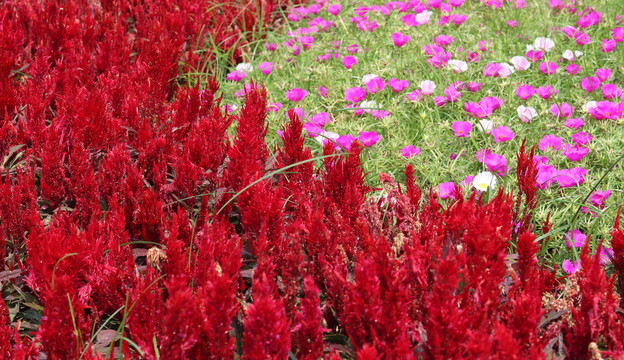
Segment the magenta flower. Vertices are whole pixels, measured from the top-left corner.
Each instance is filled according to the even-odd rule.
[[[517,21],[515,20],[509,20],[511,21],[507,21],[507,25],[510,27],[515,28],[517,27]]]
[[[452,36],[449,36],[441,34],[441,35],[436,36],[434,39],[434,43],[438,45],[439,46],[446,46],[448,45],[455,40]]]
[[[476,176],[471,175],[467,175],[463,181],[461,183],[462,186],[466,188],[470,186],[470,185],[473,181],[475,177]]]
[[[599,253],[600,260],[600,264],[604,266],[610,264],[614,256],[613,250],[610,248],[602,246],[600,249],[600,255]]]
[[[231,72],[226,76],[226,80],[228,80],[238,82],[242,80],[243,78],[247,77],[247,74],[243,71],[239,70],[235,70]]]
[[[307,90],[302,89],[298,88],[294,88],[286,92],[286,98],[294,102],[298,102],[302,100],[306,97],[308,93]]]
[[[368,147],[372,146],[379,142],[381,140],[381,136],[375,131],[371,131],[369,132],[360,132],[359,140],[362,144],[363,146]]]
[[[613,39],[617,42],[624,42],[624,28],[618,27],[611,30],[612,32]]]
[[[439,194],[441,199],[447,199],[451,197],[455,197],[455,183],[453,182],[446,182],[439,184],[438,188]]]
[[[491,134],[494,136],[495,142],[499,143],[500,142],[510,141],[510,140],[514,138],[514,134],[512,130],[505,126],[502,126],[502,125],[492,130]]]
[[[336,16],[340,13],[342,9],[342,5],[338,4],[328,5],[327,11],[332,15]]]
[[[581,69],[582,68],[578,65],[573,63],[571,64],[570,64],[565,68],[567,72],[571,75],[576,75]]]
[[[375,77],[366,83],[366,87],[369,93],[373,94],[378,92],[384,90],[386,85],[385,81],[379,77]]]
[[[563,139],[554,135],[545,135],[540,141],[538,146],[539,150],[544,151],[546,151],[546,149],[551,148],[555,150],[559,150],[560,149],[563,142]]]
[[[547,86],[536,88],[536,93],[541,97],[546,100],[555,95],[558,93],[558,90],[552,88],[551,85],[545,85]]]
[[[317,137],[318,135],[323,133],[323,129],[318,125],[311,122],[307,122],[303,125],[303,129],[308,132],[308,136],[313,137]]]
[[[395,78],[393,78],[388,81],[388,86],[395,92],[400,92],[409,87],[409,82],[406,80],[399,80]]]
[[[595,75],[600,81],[600,82],[604,82],[606,81],[610,78],[612,74],[612,70],[608,68],[600,68],[596,70]]]
[[[539,189],[545,189],[549,187],[552,183],[556,181],[555,178],[558,174],[558,171],[553,167],[555,166],[545,164],[541,164],[538,168],[538,175],[536,181],[539,185]]]
[[[601,48],[602,52],[607,53],[609,53],[613,51],[616,45],[616,44],[615,40],[611,39],[604,39],[602,43]]]
[[[597,208],[603,209],[604,207],[604,202],[611,196],[612,192],[611,190],[601,191],[602,190],[597,190],[591,195],[588,201],[592,205]]]
[[[277,44],[275,43],[265,43],[265,46],[266,50],[271,51],[275,51],[277,48]]]
[[[574,36],[576,41],[579,46],[587,45],[587,44],[591,43],[591,39],[588,34],[587,34],[582,31],[577,31]]]
[[[562,153],[562,155],[567,157],[570,161],[576,162],[582,160],[582,158],[589,154],[589,149],[584,147],[580,147],[576,145],[572,147],[570,144],[565,144]]]
[[[574,107],[573,107],[565,102],[564,102],[559,106],[557,106],[557,103],[553,104],[550,108],[551,113],[555,116],[557,117],[561,117],[562,116],[567,118],[571,116],[572,115],[574,111]]]
[[[320,95],[320,96],[324,98],[328,96],[328,89],[323,86],[320,86],[318,90]]]
[[[569,259],[565,259],[562,265],[562,269],[569,275],[573,274],[581,268],[581,266],[580,259],[577,259],[574,263],[573,265]]]
[[[400,32],[396,32],[391,35],[391,37],[395,45],[400,48],[410,41],[411,37],[408,35],[404,35]]]
[[[620,116],[620,109],[617,104],[607,101],[599,101],[601,102],[596,102],[596,106],[588,109],[589,113],[596,119],[615,119]]]
[[[526,85],[520,85],[516,90],[516,92],[517,96],[524,100],[526,100],[533,96],[535,93],[535,88],[530,85],[524,84]]]
[[[327,123],[331,122],[330,118],[329,113],[325,112],[320,112],[320,113],[313,115],[311,119],[313,123],[317,125],[322,127],[323,126]]]
[[[259,63],[258,68],[263,74],[268,75],[271,73],[273,66],[273,62],[264,62],[260,64]]]
[[[433,100],[435,105],[438,106],[442,106],[446,104],[447,100],[444,96],[435,96]]]
[[[527,58],[533,62],[536,62],[542,59],[544,55],[544,51],[531,49],[525,54]]]
[[[464,105],[465,111],[470,115],[481,119],[487,117],[492,114],[492,109],[488,106],[483,106],[483,105],[472,102],[466,102]]]
[[[593,140],[593,136],[591,134],[584,132],[580,132],[572,135],[572,141],[576,144],[580,146],[582,146],[586,145],[591,141]]]
[[[570,129],[574,129],[577,130],[585,124],[581,118],[569,118],[564,122],[564,126]]]
[[[496,173],[500,176],[504,175],[506,170],[507,160],[502,156],[498,154],[492,153],[488,155],[486,155],[483,162],[489,170]]]
[[[614,84],[603,84],[602,89],[603,97],[606,99],[611,99],[618,98],[622,97],[622,90]]]
[[[353,103],[364,100],[366,96],[366,92],[363,88],[359,87],[354,87],[352,88],[347,89],[344,91],[345,95],[345,100]]]
[[[556,177],[555,179],[558,184],[561,188],[565,188],[577,186],[581,185],[581,183],[574,173],[570,172],[572,171],[568,169],[562,169],[556,173]]]
[[[299,117],[299,118],[303,120],[303,119],[307,119],[308,115],[303,109],[299,107],[294,107],[293,110]]]
[[[589,93],[600,88],[601,82],[597,77],[591,76],[592,77],[587,77],[582,80],[580,86],[580,87]]]
[[[272,112],[276,113],[280,110],[283,105],[282,104],[278,102],[279,103],[269,103],[269,105],[267,107],[267,112],[270,111],[274,111]]]
[[[455,134],[455,136],[460,137],[469,137],[469,133],[471,132],[472,128],[472,123],[467,121],[461,122],[463,121],[454,121],[452,125],[452,129],[454,130]]]
[[[349,134],[345,135],[340,136],[335,140],[338,145],[341,146],[347,150],[350,150],[352,144],[356,139],[353,135]]]
[[[461,95],[461,93],[457,91],[457,89],[452,85],[451,85],[446,88],[445,87],[444,93],[447,97],[447,100],[450,102],[454,102],[458,100]]]
[[[408,93],[405,97],[406,100],[415,102],[419,101],[423,99],[423,95],[420,90],[417,89],[412,92]]]
[[[468,88],[470,92],[476,92],[480,91],[483,85],[483,83],[475,82],[471,82],[469,83],[468,84]]]
[[[343,64],[347,69],[351,69],[353,66],[357,64],[357,60],[355,57],[351,56],[345,56],[342,60]]]
[[[554,62],[542,62],[539,67],[541,72],[547,75],[550,75],[555,73],[555,71],[560,67]]]
[[[577,229],[574,229],[574,230],[567,233],[565,237],[566,239],[566,244],[568,248],[572,248],[572,240],[573,242],[575,247],[578,248],[584,247],[583,246],[586,240],[587,236]]]
[[[403,156],[407,158],[413,157],[420,154],[420,148],[417,148],[412,145],[409,145],[400,150],[402,155]]]
[[[576,28],[568,25],[560,29],[565,34],[570,38],[573,38],[576,33]]]

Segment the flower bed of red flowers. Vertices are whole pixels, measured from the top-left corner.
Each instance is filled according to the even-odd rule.
[[[330,144],[316,159],[304,145],[301,122],[292,111],[279,148],[269,149],[265,142],[267,100],[262,86],[251,86],[239,115],[226,115],[220,110],[219,85],[213,78],[203,87],[182,87],[175,82],[182,65],[198,63],[191,48],[204,25],[215,21],[193,1],[114,2],[84,1],[4,2],[0,7],[0,151],[3,158],[0,189],[0,247],[4,260],[3,288],[32,293],[43,314],[32,330],[24,329],[4,301],[0,303],[0,359],[26,359],[45,355],[50,359],[104,359],[107,353],[130,359],[295,359],[342,358],[377,359],[506,357],[539,359],[552,355],[577,359],[624,354],[624,327],[620,305],[624,282],[605,275],[599,256],[590,255],[587,241],[581,256],[583,267],[565,282],[539,263],[538,254],[547,237],[537,241],[531,226],[531,213],[537,201],[533,155],[523,147],[518,154],[518,194],[499,193],[489,202],[473,193],[467,200],[456,187],[456,201],[444,209],[433,192],[421,192],[408,165],[404,188],[381,173],[387,196],[378,201],[368,197],[357,144],[347,153],[336,153]],[[624,272],[624,237],[617,218],[613,232],[614,268]],[[543,224],[539,235],[547,233],[552,224]],[[236,124],[236,136],[230,137],[227,129]]]

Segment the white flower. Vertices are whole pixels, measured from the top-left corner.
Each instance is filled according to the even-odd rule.
[[[537,114],[536,110],[532,107],[527,107],[523,105],[519,105],[521,106],[518,106],[517,111],[518,115],[522,121],[527,122],[531,121],[533,118],[537,116]]]
[[[478,122],[480,123],[476,125],[478,129],[482,132],[484,132],[488,133],[492,130],[494,125],[493,121],[485,119],[482,119]]]
[[[496,177],[492,173],[488,171],[484,171],[475,176],[472,183],[475,188],[480,191],[484,191],[488,190],[488,188],[492,189],[496,186],[497,182]]]
[[[324,146],[326,142],[331,141],[327,139],[330,139],[336,142],[336,139],[340,136],[339,134],[327,131],[324,131],[315,138],[322,146]]]
[[[575,50],[574,53],[576,58],[577,58],[583,55],[584,53],[581,51]]]
[[[362,77],[362,81],[364,84],[368,84],[367,83],[375,78],[379,77],[378,76],[374,74],[367,74]]]
[[[528,52],[532,50],[534,50],[536,49],[532,46],[534,45],[528,44],[526,46],[526,51]]]
[[[535,39],[534,43],[534,47],[539,50],[543,50],[548,52],[552,50],[555,45],[554,41],[552,39],[543,37],[539,37]]]
[[[498,71],[498,75],[502,78],[506,78],[516,71],[515,70],[514,67],[513,67],[507,63],[500,63],[501,67],[502,68]]]
[[[574,55],[572,51],[570,50],[565,50],[562,55],[563,58],[569,61],[572,61],[574,59]]]
[[[436,86],[436,85],[433,81],[429,80],[423,80],[422,82],[421,80],[419,87],[421,88],[423,96],[424,95],[430,95],[435,90]]]
[[[241,63],[236,66],[236,70],[242,71],[246,73],[248,73],[252,72],[254,68],[253,67],[251,63]]]
[[[365,109],[364,112],[369,113],[373,112],[372,111],[372,109],[380,109],[381,107],[380,103],[379,105],[375,100],[370,100],[368,101],[362,101],[359,106],[361,108],[368,108],[370,109]]]
[[[531,65],[531,64],[525,57],[521,56],[515,56],[510,59],[511,64],[512,63],[516,70],[521,71],[527,70]]]
[[[597,107],[597,102],[595,101],[589,101],[584,105],[582,106],[582,110],[584,110],[586,112],[590,111],[589,110]]]
[[[464,72],[468,69],[468,65],[465,61],[453,59],[448,61],[449,68],[454,71],[458,73]]]
[[[419,24],[423,25],[429,23],[432,12],[427,10],[424,11],[416,15],[416,20]]]

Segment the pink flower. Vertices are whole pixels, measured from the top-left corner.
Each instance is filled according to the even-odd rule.
[[[548,75],[554,74],[555,72],[559,67],[556,63],[552,62],[544,62],[540,63],[540,71],[545,74]]]
[[[303,129],[308,132],[308,136],[313,137],[317,137],[318,135],[323,133],[323,129],[318,125],[311,122],[307,122],[303,125]]]
[[[576,229],[574,229],[574,230],[567,233],[565,237],[566,239],[566,244],[568,248],[572,248],[572,241],[574,242],[574,246],[577,248],[582,248],[586,240],[587,236],[585,235],[580,231]]]
[[[438,106],[442,106],[446,104],[447,100],[444,96],[435,96],[433,100],[435,105]]]
[[[469,113],[469,115],[476,117],[481,119],[487,117],[492,114],[492,109],[488,106],[486,104],[486,106],[472,102],[466,102],[464,105],[465,111]]]
[[[576,29],[573,27],[568,25],[568,26],[563,27],[561,30],[564,34],[570,38],[574,37],[574,36],[576,33]]]
[[[366,92],[363,88],[359,87],[355,87],[347,89],[344,91],[345,95],[345,100],[354,103],[360,101],[362,101],[366,96]]]
[[[406,80],[399,80],[395,78],[393,78],[388,81],[388,86],[395,92],[400,92],[407,88],[409,86],[409,82]]]
[[[331,120],[328,112],[321,112],[312,116],[312,122],[317,125],[322,127],[323,126],[327,123],[332,121]]]
[[[568,274],[571,275],[578,271],[581,267],[580,259],[577,259],[572,265],[572,263],[569,259],[565,259],[562,265],[562,269]]]
[[[596,102],[596,106],[589,108],[589,112],[594,118],[599,119],[615,119],[620,116],[620,111],[618,105],[614,103],[607,101],[599,101],[601,102]]]
[[[420,154],[420,148],[417,148],[412,145],[409,145],[400,150],[402,155],[403,156],[407,158],[413,157]]]
[[[258,68],[263,74],[268,75],[271,73],[273,66],[273,62],[264,62],[260,64],[259,63]]]
[[[588,77],[584,78],[581,82],[580,87],[589,93],[599,88],[601,84],[600,80],[596,77],[592,76],[593,77]]]
[[[328,5],[327,11],[332,15],[336,16],[340,13],[342,9],[342,5],[338,4]]]
[[[435,43],[439,46],[446,46],[448,45],[456,39],[451,36],[449,36],[441,34],[434,38],[434,43]]]
[[[545,135],[540,141],[538,147],[540,151],[545,151],[549,148],[551,148],[555,150],[559,150],[563,142],[563,139],[554,135]]]
[[[426,96],[432,94],[436,87],[436,85],[433,81],[429,80],[424,80],[423,82],[422,80],[419,86],[422,91],[422,94]]]
[[[575,173],[568,169],[562,169],[556,173],[556,177],[555,179],[558,184],[561,188],[565,188],[577,186],[580,186],[582,183]]]
[[[498,154],[492,153],[488,155],[486,155],[483,162],[489,170],[496,173],[500,176],[504,175],[506,170],[507,160],[502,156]]]
[[[536,93],[541,97],[546,100],[555,95],[558,93],[558,90],[552,88],[551,85],[545,85],[547,86],[536,88]]]
[[[550,108],[551,113],[555,116],[557,117],[561,117],[562,116],[567,118],[571,116],[572,115],[574,111],[574,107],[573,107],[565,102],[564,102],[559,106],[557,106],[557,103],[553,104]]]
[[[381,140],[381,136],[375,131],[371,131],[369,132],[360,132],[360,134],[359,139],[363,146],[368,147],[372,146],[379,142]]]
[[[352,144],[356,139],[353,135],[349,134],[340,136],[335,140],[338,145],[346,149],[346,150],[350,150]]]
[[[328,89],[323,86],[320,86],[318,90],[320,95],[320,96],[324,98],[328,96]]]
[[[605,265],[610,264],[614,256],[613,250],[611,248],[605,247],[604,246],[600,248],[600,255],[599,253],[600,260],[600,264],[604,266]]]
[[[600,81],[600,82],[604,82],[608,80],[610,77],[612,73],[612,70],[607,68],[600,68],[596,70],[595,75]]]
[[[286,92],[286,98],[294,102],[298,102],[302,100],[306,97],[308,93],[307,90],[302,89],[298,88],[294,88]]]
[[[366,87],[369,93],[373,94],[378,92],[384,90],[386,85],[385,81],[379,77],[374,77],[374,78],[366,83]]]
[[[518,115],[522,121],[526,123],[530,122],[533,118],[537,116],[537,114],[536,110],[532,107],[527,107],[523,105],[519,105],[521,106],[518,106],[517,111]]]
[[[411,37],[408,35],[404,35],[400,32],[396,32],[391,35],[391,37],[395,45],[400,48],[410,41]]]
[[[574,36],[578,45],[581,46],[591,43],[591,40],[588,34],[587,34],[582,31],[577,31]]]
[[[510,27],[515,28],[517,27],[517,21],[515,20],[509,20],[511,21],[507,21],[507,25]]]
[[[470,92],[478,92],[481,88],[483,85],[483,83],[474,82],[470,82],[469,84],[468,82],[468,88]]]
[[[447,97],[447,100],[450,102],[454,102],[458,100],[461,95],[461,93],[457,91],[457,89],[452,85],[451,85],[446,88],[445,88],[444,92]]]
[[[579,161],[588,154],[590,150],[588,148],[580,147],[576,145],[573,147],[569,144],[565,144],[562,153],[562,155],[567,157],[570,161],[576,162]]]
[[[277,44],[275,43],[265,43],[265,46],[266,50],[271,51],[275,51],[277,48]]]
[[[581,67],[579,65],[572,63],[565,67],[567,72],[571,75],[576,75],[581,69]]]
[[[622,91],[620,88],[613,84],[603,84],[602,88],[603,96],[605,99],[609,99],[618,98],[622,96]]]
[[[345,56],[342,60],[344,65],[347,69],[351,69],[353,66],[357,64],[357,60],[355,57],[351,56]]]
[[[505,126],[502,126],[502,125],[492,130],[491,134],[494,136],[495,142],[499,143],[500,142],[510,141],[510,140],[514,138],[514,134],[512,130]]]
[[[516,92],[517,96],[524,100],[526,100],[531,97],[535,94],[535,88],[530,85],[525,85],[527,84],[519,86],[516,90]]]
[[[406,100],[415,102],[423,99],[423,96],[420,90],[417,89],[412,92],[408,93],[405,97]]]
[[[624,28],[618,27],[611,30],[612,31],[613,39],[617,42],[624,42]]]
[[[582,146],[587,145],[591,140],[592,142],[593,138],[591,134],[584,132],[578,132],[580,133],[573,134],[572,137],[572,141],[576,144],[580,146]]]
[[[462,186],[466,188],[469,187],[473,180],[474,180],[475,176],[469,175],[467,175],[463,181],[461,183]]]
[[[452,129],[454,130],[455,134],[455,136],[460,137],[469,137],[469,133],[471,132],[472,128],[472,123],[467,121],[461,122],[463,121],[454,121],[452,125]]]
[[[243,78],[247,77],[247,74],[243,71],[239,70],[235,70],[231,72],[226,76],[226,80],[229,80],[237,82],[241,81]]]
[[[447,199],[451,197],[455,197],[455,183],[453,182],[446,182],[439,184],[438,188],[439,194],[441,199]]]
[[[578,118],[569,118],[564,122],[564,126],[570,129],[574,129],[577,130],[585,124],[582,119]]]
[[[272,111],[276,113],[281,109],[282,105],[282,104],[278,102],[279,103],[270,103],[267,107],[267,111]]]
[[[616,44],[615,40],[611,39],[612,40],[606,39],[604,39],[602,43],[601,50],[605,53],[609,53],[613,51],[616,45]]]

